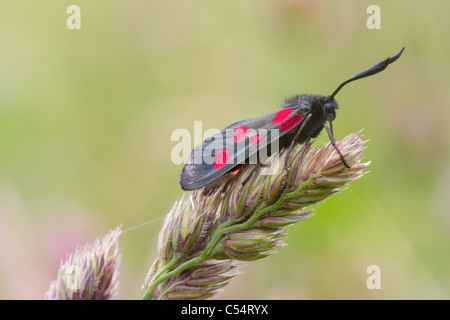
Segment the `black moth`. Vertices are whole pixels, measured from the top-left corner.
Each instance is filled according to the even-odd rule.
[[[345,166],[349,167],[335,143],[333,132],[332,122],[335,118],[338,104],[334,99],[336,95],[346,84],[355,80],[370,76],[380,72],[400,57],[406,47],[403,47],[397,54],[382,61],[368,69],[354,76],[340,84],[336,90],[329,96],[323,96],[310,94],[298,95],[289,98],[281,105],[282,109],[269,114],[237,122],[231,125],[194,148],[181,172],[180,183],[183,190],[195,190],[206,186],[205,190],[210,190],[232,177],[234,173],[246,163],[256,163],[249,161],[256,157],[261,157],[261,151],[265,148],[269,155],[274,152],[287,148],[289,153],[296,143],[302,144],[315,137],[325,128],[332,144],[336,150]],[[278,143],[278,150],[274,146]]]

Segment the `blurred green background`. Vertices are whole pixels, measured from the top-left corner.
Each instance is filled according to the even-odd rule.
[[[334,125],[337,139],[363,128],[364,138],[369,139],[366,160],[371,160],[370,173],[318,207],[315,216],[290,228],[286,241],[289,245],[270,257],[251,263],[217,297],[226,299],[449,299],[450,295],[450,192],[450,92],[449,1],[366,1],[262,0],[79,1],[0,1],[0,299],[42,299],[56,273],[61,259],[76,247],[106,234],[108,230],[122,224],[124,229],[164,216],[182,193],[178,183],[181,166],[171,163],[171,133],[178,128],[193,130],[194,120],[203,120],[203,129],[223,128],[233,122],[275,111],[286,97],[299,93],[330,94],[340,82],[408,46],[402,58],[379,75],[350,84],[337,95],[341,107]],[[124,233],[120,239],[122,254],[119,299],[140,299],[143,280],[156,255],[157,236],[162,223],[160,219],[147,226]],[[66,8],[73,3],[81,7],[81,30],[68,30]],[[366,8],[373,3],[381,7],[381,30],[368,30]],[[381,268],[381,290],[368,290],[366,267],[374,264]],[[318,142],[329,140],[323,132]]]

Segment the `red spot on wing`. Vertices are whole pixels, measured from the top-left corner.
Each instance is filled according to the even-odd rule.
[[[258,134],[250,138],[250,144],[258,144],[261,140],[262,139],[261,135]]]
[[[234,141],[237,142],[238,142],[244,139],[248,135],[248,131],[249,131],[248,127],[244,125],[244,126],[239,127],[235,129],[234,136]]]
[[[280,132],[284,132],[289,130],[293,128],[295,126],[302,120],[303,116],[301,115],[297,115],[295,116],[294,116],[288,120],[281,124],[280,131]]]
[[[213,166],[215,169],[219,169],[223,168],[226,164],[230,162],[231,158],[229,151],[226,149],[222,149],[216,153],[216,158]]]
[[[235,170],[229,172],[230,174],[235,175],[242,169],[244,168],[245,164],[242,165]]]
[[[278,112],[275,117],[272,121],[275,124],[282,124],[288,120],[290,116],[294,111],[294,109],[283,109]]]
[[[294,109],[283,109],[278,112],[275,117],[272,121],[275,124],[280,124],[280,131],[283,132],[287,131],[291,129],[301,121],[303,117],[302,115],[296,115],[291,117],[291,116],[294,111]]]

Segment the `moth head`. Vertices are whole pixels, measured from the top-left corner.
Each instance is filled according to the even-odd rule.
[[[322,105],[323,113],[325,119],[323,120],[329,121],[333,121],[336,117],[336,109],[340,108],[339,107],[336,101],[332,100],[334,101],[328,102]]]

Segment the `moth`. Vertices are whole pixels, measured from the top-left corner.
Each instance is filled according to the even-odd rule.
[[[395,55],[390,57],[342,82],[332,94],[328,96],[310,94],[296,95],[286,99],[279,110],[268,114],[234,123],[224,129],[219,133],[208,138],[204,142],[193,149],[181,172],[180,183],[183,190],[193,190],[201,188],[210,189],[231,178],[244,165],[255,159],[257,163],[261,157],[261,150],[265,150],[270,154],[287,149],[289,153],[296,144],[302,144],[318,136],[324,127],[331,143],[340,157],[341,161],[346,167],[350,168],[341,152],[338,148],[333,133],[333,127],[332,123],[336,117],[336,110],[340,107],[334,97],[347,84],[353,81],[376,74],[382,71],[390,64],[399,59],[406,47],[404,47]],[[287,171],[290,165],[286,163]]]

